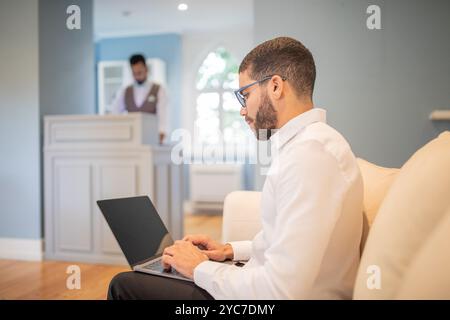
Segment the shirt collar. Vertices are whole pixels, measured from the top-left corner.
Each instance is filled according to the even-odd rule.
[[[285,125],[278,129],[276,133],[270,137],[270,141],[273,149],[274,147],[277,151],[292,138],[301,130],[307,126],[313,123],[318,122],[322,122],[326,123],[326,110],[319,108],[313,108],[295,117],[288,121]]]

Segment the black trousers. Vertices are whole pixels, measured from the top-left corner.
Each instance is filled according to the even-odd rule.
[[[137,272],[124,272],[116,275],[110,282],[108,293],[108,300],[181,300],[215,300],[208,292],[191,282]]]

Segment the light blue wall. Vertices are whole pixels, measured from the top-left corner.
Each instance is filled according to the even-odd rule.
[[[177,34],[163,34],[157,35],[117,38],[101,39],[96,44],[96,61],[115,60],[127,60],[133,53],[142,53],[148,58],[159,58],[166,63],[167,80],[169,99],[171,110],[170,114],[171,120],[170,122],[173,130],[181,126],[181,93],[182,41],[181,36]]]
[[[95,100],[95,49],[93,31],[93,0],[39,0],[39,25],[40,83],[40,106],[41,116],[56,114],[92,114],[96,113]],[[66,26],[66,8],[72,4],[79,5],[81,12],[81,30],[69,30]]]
[[[38,49],[38,0],[8,0],[0,2],[0,151],[0,238],[24,238],[35,239],[40,238],[40,174],[39,137],[39,97],[38,74],[39,70]]]
[[[40,150],[43,150],[43,118],[47,115],[83,114],[92,114],[96,113],[95,98],[95,48],[93,30],[93,0],[39,0],[39,79],[40,131]],[[70,30],[66,27],[67,9],[72,4],[79,5],[81,13],[81,29]],[[44,223],[42,214],[42,229],[40,233],[44,234]],[[43,196],[41,201],[42,207],[40,211],[44,212],[43,202]],[[43,179],[41,178],[41,187],[44,191]],[[41,175],[43,178],[43,165],[41,165]],[[43,163],[43,155],[41,151],[41,163]]]
[[[400,166],[419,148],[443,130],[450,129],[450,123],[434,123],[427,119],[433,109],[450,109],[450,0],[393,0],[389,1],[369,0],[284,0],[275,2],[268,0],[258,0],[255,6],[255,41],[259,43],[277,36],[291,36],[303,42],[313,53],[317,66],[317,79],[314,97],[316,105],[328,109],[329,123],[343,133],[349,141],[357,155],[384,166]],[[378,4],[381,8],[382,30],[367,30],[366,25],[366,10],[369,4]]]
[[[49,114],[83,114],[95,112],[95,68],[93,32],[93,0],[8,0],[0,2],[0,144],[2,152],[0,159],[0,237],[39,239],[43,237],[42,192],[43,188],[42,167],[42,117]],[[69,31],[66,27],[66,8],[73,3],[81,7],[81,30]]]

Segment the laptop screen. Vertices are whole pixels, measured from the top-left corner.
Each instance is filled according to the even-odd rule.
[[[150,200],[147,196],[136,197],[96,201],[110,227],[128,262],[132,266],[159,255],[163,252],[164,248],[173,244],[173,240],[167,230],[156,210]]]

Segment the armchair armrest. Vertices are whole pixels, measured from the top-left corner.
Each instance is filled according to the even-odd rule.
[[[222,241],[224,242],[247,240],[252,240],[255,235],[261,230],[260,211],[261,192],[251,191],[234,191],[227,195],[224,201],[222,235]]]

